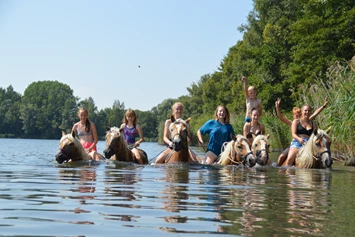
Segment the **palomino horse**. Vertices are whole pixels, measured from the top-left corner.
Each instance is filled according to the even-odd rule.
[[[252,168],[255,164],[255,157],[251,150],[250,149],[247,138],[241,135],[237,135],[237,136],[233,138],[233,140],[227,143],[224,150],[219,156],[219,161],[216,163],[223,165],[238,165],[240,164],[247,165]]]
[[[256,161],[259,165],[263,166],[264,165],[269,165],[272,163],[269,159],[269,151],[270,145],[268,140],[269,136],[269,134],[267,135],[259,135],[255,136],[252,144],[251,149],[256,159]]]
[[[85,150],[80,142],[75,136],[75,132],[73,130],[71,134],[66,134],[62,131],[62,137],[60,141],[59,148],[59,149],[55,156],[56,160],[59,164],[64,163],[62,162],[75,161],[92,160],[90,156]]]
[[[173,147],[171,151],[167,156],[164,162],[166,164],[168,164],[176,162],[191,162],[190,154],[188,144],[188,123],[190,122],[190,118],[186,119],[187,120],[179,119],[181,118],[175,120],[173,116],[171,118],[172,123],[170,124],[169,129],[171,140],[173,144]]]
[[[330,136],[328,134],[331,128],[331,127],[325,131],[318,129],[314,129],[314,130],[308,141],[299,151],[296,157],[295,162],[295,166],[301,168],[330,168],[333,162],[331,156],[330,146],[332,141]]]
[[[106,139],[106,147],[104,151],[104,154],[106,158],[113,160],[128,162],[133,162],[138,163],[133,152],[129,149],[128,145],[122,133],[123,129],[120,129],[116,127],[110,127],[112,128],[107,127]],[[143,164],[148,164],[148,161],[147,154],[141,149],[136,148],[139,152],[141,158],[143,162]]]

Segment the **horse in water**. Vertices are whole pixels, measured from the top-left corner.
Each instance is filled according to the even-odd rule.
[[[301,168],[329,168],[332,166],[333,160],[332,162],[330,147],[332,140],[328,133],[330,131],[329,127],[326,131],[319,129],[314,129],[314,130],[306,144],[300,148],[295,160],[295,166]]]
[[[106,147],[104,151],[104,154],[106,158],[113,160],[121,161],[126,162],[131,162],[138,163],[136,159],[134,154],[128,146],[128,145],[122,133],[123,129],[120,129],[116,127],[110,127],[112,128],[107,127],[106,138],[105,136],[106,143]],[[143,162],[143,164],[148,164],[148,160],[146,152],[141,149],[137,148],[139,152],[141,158]]]
[[[176,162],[191,162],[192,160],[190,156],[191,155],[189,150],[188,143],[188,123],[190,122],[190,118],[184,120],[180,118],[175,120],[172,116],[171,118],[172,122],[169,127],[169,131],[171,139],[173,146],[170,153],[166,156],[164,163],[168,164]]]
[[[251,149],[256,159],[256,161],[259,165],[263,166],[265,165],[269,165],[272,163],[270,159],[269,160],[269,156],[270,150],[269,152],[270,145],[268,140],[269,136],[269,134],[267,135],[259,135],[255,136],[253,142],[251,146]]]
[[[55,156],[57,163],[62,164],[60,163],[71,161],[75,161],[92,160],[91,156],[87,153],[80,142],[75,136],[75,132],[73,130],[71,134],[66,134],[62,131],[62,137],[60,140],[59,149]]]
[[[223,165],[240,165],[238,164],[249,165],[247,166],[252,167],[255,165],[256,161],[255,157],[250,148],[248,142],[247,138],[241,135],[237,135],[237,136],[233,138],[233,140],[227,143],[223,151],[219,156],[218,162],[216,163]]]

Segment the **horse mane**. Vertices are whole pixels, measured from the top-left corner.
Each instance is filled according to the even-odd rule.
[[[176,123],[182,123],[186,126],[184,127],[187,127],[187,122],[181,118],[179,118],[175,120],[170,120],[173,122],[169,125],[171,126]]]
[[[220,154],[218,164],[224,165],[228,165],[230,162],[234,160],[234,157],[236,157],[236,152],[234,148],[235,143],[240,141],[241,140],[245,140],[247,141],[245,137],[241,135],[236,135],[235,140],[233,139],[232,141],[228,142],[226,146],[224,147],[224,151]]]
[[[320,129],[317,129],[317,135],[314,135],[314,131],[311,135],[307,143],[302,147],[300,149],[297,155],[298,161],[298,166],[304,168],[310,168],[312,167],[314,162],[313,153],[314,152],[313,145],[318,138],[324,136],[331,140],[331,137],[324,131]]]
[[[229,164],[229,163],[232,158],[233,161],[233,156],[234,158],[236,152],[235,151],[233,148],[236,141],[232,140],[233,141],[228,142],[226,146],[225,147],[224,151],[220,154],[220,158],[218,162],[218,164],[225,165]]]
[[[64,135],[60,140],[60,147],[63,148],[61,147],[65,144],[62,144],[65,140],[66,139],[70,140],[78,150],[80,155],[78,156],[81,157],[85,157],[85,159],[89,160],[91,159],[89,155],[85,150],[79,140],[75,137],[73,137],[71,133]]]

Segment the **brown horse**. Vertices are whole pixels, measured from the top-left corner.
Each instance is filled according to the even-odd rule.
[[[295,166],[301,168],[331,168],[333,162],[331,156],[330,146],[332,141],[331,137],[328,134],[331,128],[328,128],[326,132],[320,129],[315,129],[307,142],[304,146],[300,148],[295,160]]]
[[[64,163],[62,162],[75,161],[92,160],[90,156],[84,149],[82,145],[79,140],[75,137],[75,133],[73,130],[71,134],[66,134],[62,131],[62,137],[60,140],[59,149],[55,156],[56,160],[59,164]]]
[[[255,165],[256,161],[255,157],[251,150],[250,149],[247,138],[241,135],[236,135],[238,136],[234,137],[232,141],[227,143],[223,152],[219,155],[219,159],[217,163],[223,165],[240,165],[238,164],[249,165],[247,166],[252,167]]]
[[[267,135],[258,135],[254,137],[251,149],[253,153],[256,158],[256,162],[260,165],[262,166],[265,165],[269,165],[272,163],[270,159],[269,160],[269,156],[270,150],[269,152],[270,145],[268,140],[269,136],[269,134]]]
[[[173,148],[172,148],[170,153],[166,156],[165,162],[163,163],[168,164],[176,162],[192,162],[191,156],[188,145],[188,123],[190,122],[190,118],[189,118],[185,120],[181,119],[177,119],[175,120],[172,116],[171,119],[172,123],[170,124],[169,129],[171,140],[173,144]]]
[[[112,128],[107,127],[106,138],[106,147],[104,151],[104,154],[106,158],[113,160],[121,161],[126,162],[131,162],[138,163],[133,152],[129,149],[128,145],[122,133],[123,129],[120,129],[116,127],[110,127]],[[148,161],[147,154],[141,149],[136,148],[139,152],[141,158],[143,162],[143,164],[148,164]]]

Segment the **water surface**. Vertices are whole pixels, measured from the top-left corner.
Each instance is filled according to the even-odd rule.
[[[335,163],[332,170],[320,170],[288,169],[271,167],[253,168],[228,167],[201,165],[187,165],[183,164],[146,166],[108,162],[90,162],[75,164],[58,165],[54,160],[59,141],[52,140],[0,139],[0,236],[158,236],[331,236],[352,236],[354,231],[354,212],[355,176],[354,167],[345,167],[339,163]],[[155,143],[142,143],[141,148],[146,151],[150,159],[155,157],[165,148]],[[102,152],[104,148],[104,142],[98,142],[98,150]],[[204,154],[202,150],[194,149],[199,155]]]

